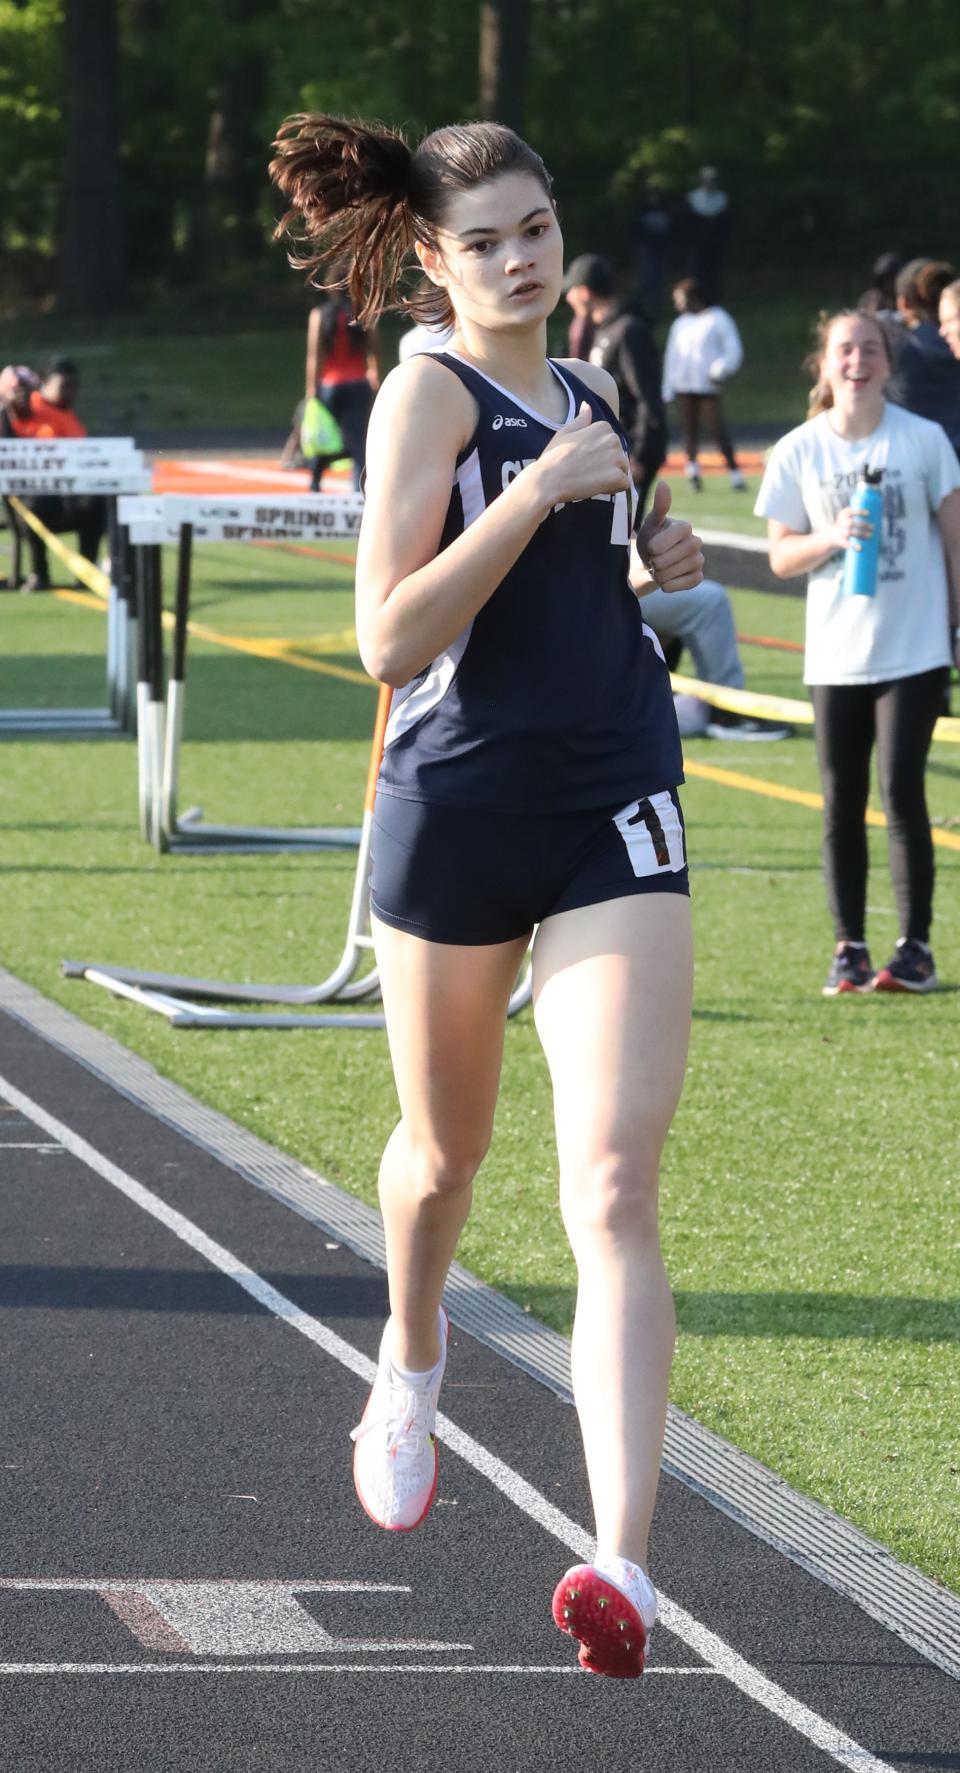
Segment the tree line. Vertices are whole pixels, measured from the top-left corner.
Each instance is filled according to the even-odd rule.
[[[825,263],[865,266],[884,247],[955,255],[955,146],[960,105],[960,43],[951,0],[794,0],[784,9],[738,0],[727,6],[630,0],[376,0],[340,9],[299,0],[0,0],[0,172],[6,197],[0,221],[0,293],[6,303],[55,299],[65,311],[98,313],[165,289],[241,290],[281,281],[284,260],[269,238],[277,203],[264,175],[273,128],[292,109],[319,109],[380,117],[417,135],[445,120],[495,113],[526,132],[552,171],[571,248],[598,248],[628,260],[632,219],[645,178],[655,175],[678,200],[704,160],[719,166],[733,201],[738,259],[759,273],[801,273]]]

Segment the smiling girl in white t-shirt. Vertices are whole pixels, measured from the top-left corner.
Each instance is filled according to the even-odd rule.
[[[813,364],[818,374],[808,421],[781,439],[771,454],[754,510],[767,519],[771,567],[782,579],[808,574],[805,680],[811,687],[818,761],[824,793],[824,864],[837,944],[824,995],[870,990],[930,991],[938,984],[928,941],[935,867],[924,789],[926,761],[937,715],[941,711],[952,656],[960,663],[960,468],[943,428],[886,402],[883,390],[892,367],[885,333],[873,316],[845,311],[823,320]],[[874,975],[865,941],[867,865],[866,813],[872,749],[876,740],[881,794],[888,822],[890,865],[902,933],[890,963]],[[882,469],[883,515],[876,593],[871,597],[844,594],[842,587],[844,554],[873,532],[850,504],[863,469]]]

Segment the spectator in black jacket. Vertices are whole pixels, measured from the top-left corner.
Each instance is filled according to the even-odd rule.
[[[593,337],[585,357],[608,371],[617,383],[620,399],[620,421],[630,443],[633,470],[637,491],[638,516],[642,516],[652,484],[666,457],[666,428],[662,396],[660,359],[649,326],[616,298],[613,271],[607,260],[597,254],[584,254],[572,261],[564,280],[565,297],[575,314],[584,312],[589,316]]]
[[[869,313],[879,320],[894,322],[898,321],[896,298],[896,279],[906,263],[901,253],[894,251],[886,251],[877,256],[872,267],[873,284],[857,298],[855,305],[857,309]]]
[[[960,365],[939,330],[938,311],[941,294],[958,277],[955,268],[943,262],[917,259],[907,264],[896,278],[897,311],[903,325],[894,330],[894,370],[887,392],[890,399],[910,412],[941,424],[960,458]]]

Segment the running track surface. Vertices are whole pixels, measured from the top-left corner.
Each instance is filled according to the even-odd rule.
[[[825,1773],[834,1768],[960,1768],[960,1693],[956,1684],[859,1611],[674,1481],[664,1480],[654,1529],[654,1573],[667,1604],[642,1682],[612,1682],[585,1675],[548,1616],[553,1584],[587,1546],[588,1501],[573,1409],[456,1329],[441,1403],[446,1416],[437,1505],[416,1534],[385,1535],[366,1520],[352,1494],[348,1430],[360,1417],[386,1306],[384,1275],[18,1021],[0,1013],[0,1205],[5,1358],[0,1581],[0,1742],[3,1766],[19,1773],[244,1773],[443,1769],[444,1773],[543,1773],[570,1767],[625,1773]]]

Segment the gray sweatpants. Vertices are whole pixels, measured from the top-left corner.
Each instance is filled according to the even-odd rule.
[[[702,681],[735,688],[744,687],[744,673],[738,650],[732,608],[726,590],[719,582],[706,579],[694,589],[670,593],[658,590],[643,597],[639,603],[643,617],[660,638],[679,638],[689,650],[694,662],[696,677]]]

